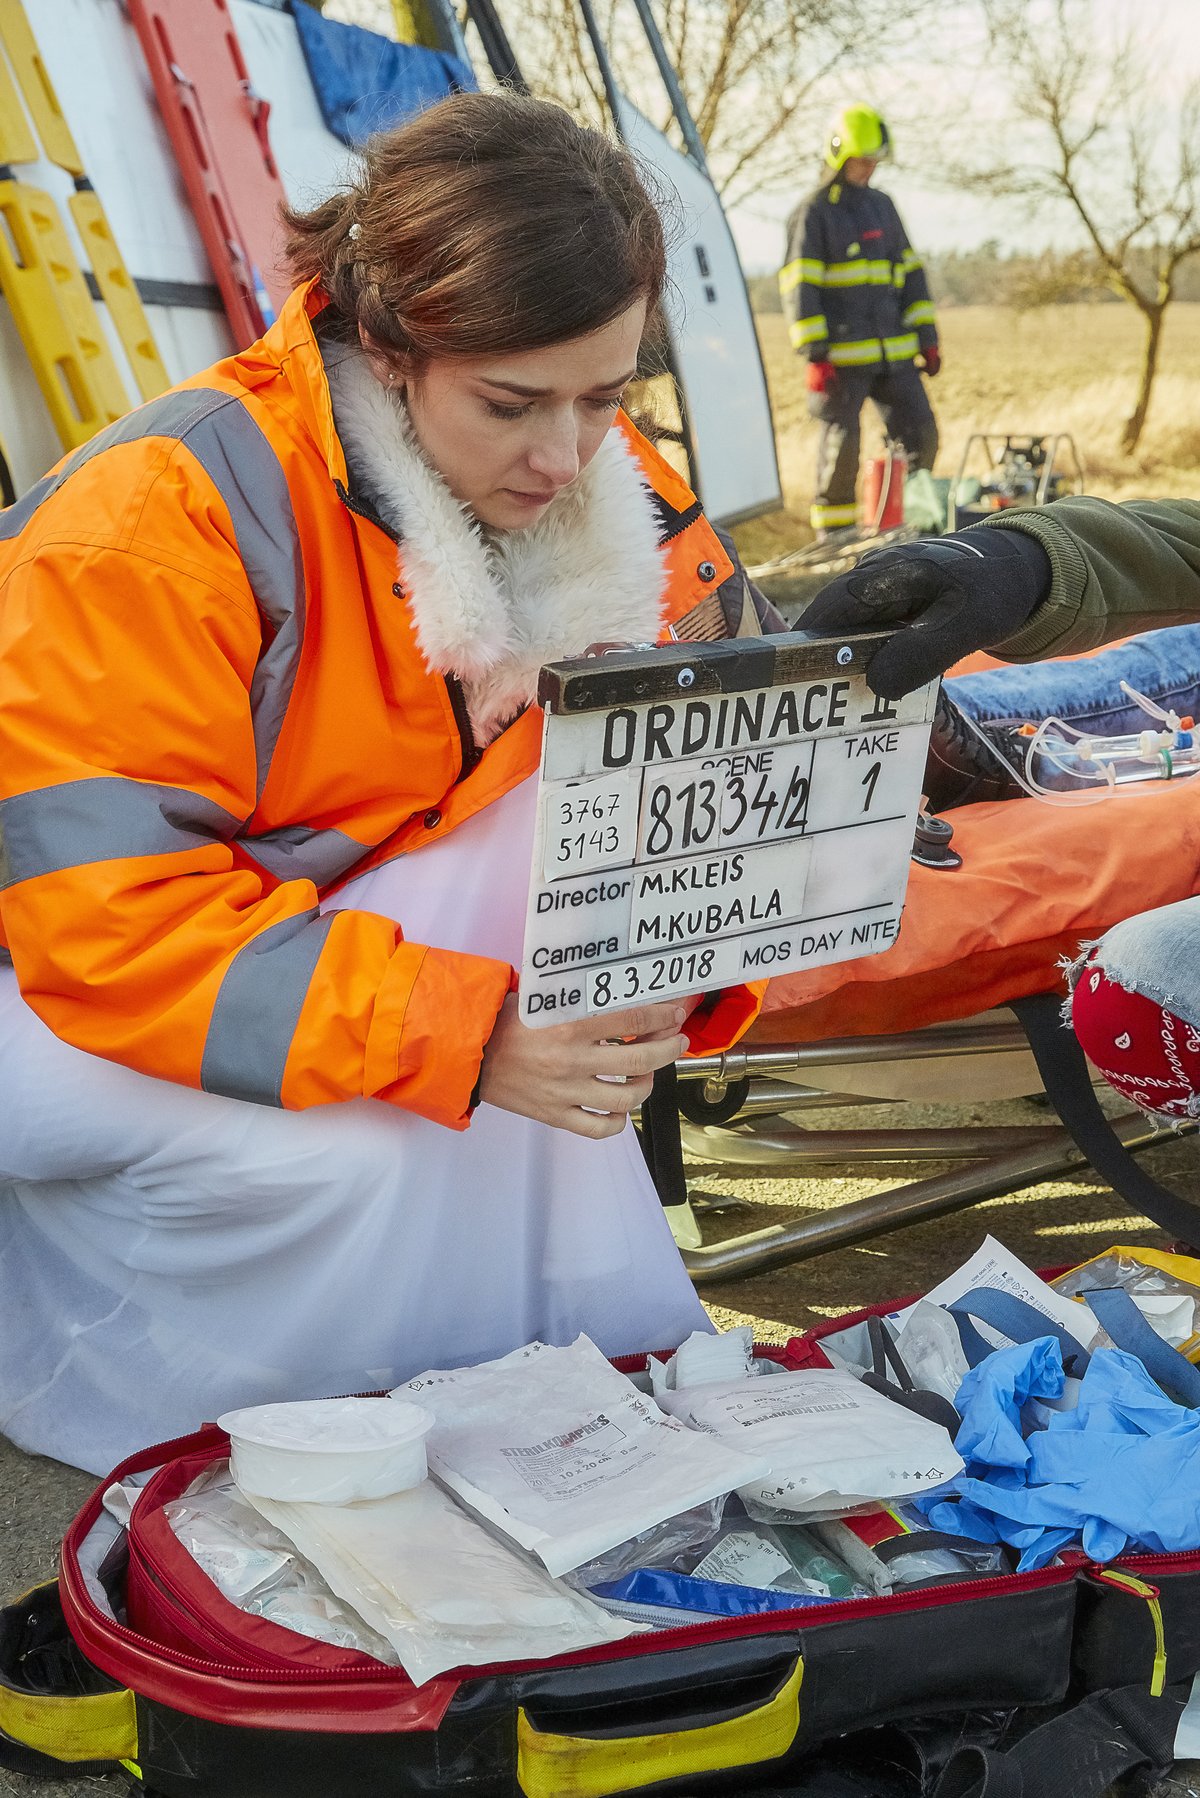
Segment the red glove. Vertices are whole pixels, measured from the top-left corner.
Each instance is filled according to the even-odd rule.
[[[928,377],[933,378],[939,373],[941,365],[940,350],[936,344],[924,349],[921,353],[924,372]]]
[[[809,391],[820,394],[829,392],[835,383],[837,376],[837,368],[829,361],[808,361],[806,373],[806,384]]]

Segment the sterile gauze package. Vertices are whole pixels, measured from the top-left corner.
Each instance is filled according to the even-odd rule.
[[[426,1443],[431,1472],[483,1518],[537,1556],[552,1574],[565,1574],[668,1518],[699,1507],[768,1472],[768,1465],[748,1444],[744,1453],[677,1423],[611,1365],[586,1336],[563,1348],[534,1343],[492,1362],[453,1371],[429,1371],[394,1391],[393,1397],[417,1402],[436,1417]],[[710,1526],[697,1524],[699,1540]]]
[[[179,1499],[164,1506],[164,1515],[177,1538],[226,1599],[243,1611],[331,1645],[367,1654],[387,1664],[398,1665],[398,1658],[390,1643],[368,1626],[352,1607],[336,1596],[316,1570],[296,1550],[293,1544],[249,1505],[233,1481],[226,1463],[218,1463],[201,1475]]]
[[[723,1442],[767,1460],[770,1472],[738,1486],[753,1516],[836,1515],[864,1504],[933,1489],[962,1470],[963,1464],[946,1430],[868,1388],[841,1370],[807,1370],[662,1393],[656,1402],[694,1429],[711,1432]]]
[[[617,1641],[639,1630],[639,1625],[609,1614],[581,1594],[550,1578],[537,1564],[496,1538],[432,1481],[389,1497],[339,1506],[274,1501],[247,1493],[255,1509],[290,1540],[319,1571],[330,1588],[392,1645],[408,1677],[418,1686],[450,1668],[558,1656]]]

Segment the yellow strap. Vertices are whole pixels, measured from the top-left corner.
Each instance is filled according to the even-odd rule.
[[[881,362],[883,358],[881,343],[877,337],[867,340],[860,340],[835,342],[830,345],[829,361],[836,366],[847,366],[866,365]]]
[[[429,8],[425,0],[390,0],[398,39],[402,42],[437,49],[441,47]]]
[[[160,356],[138,291],[119,249],[98,195],[92,190],[74,192],[68,203],[77,229],[88,253],[100,292],[129,361],[142,399],[150,400],[170,387],[170,378]]]
[[[50,1696],[20,1692],[0,1684],[0,1730],[11,1739],[28,1748],[63,1762],[112,1761],[134,1761],[138,1751],[135,1693],[125,1689],[94,1695]]]
[[[1162,1694],[1166,1681],[1167,1660],[1164,1628],[1160,1599],[1155,1589],[1135,1576],[1115,1569],[1107,1568],[1101,1570],[1100,1577],[1129,1591],[1146,1600],[1150,1611],[1155,1640],[1155,1649],[1150,1686],[1150,1695],[1156,1697]]]
[[[798,258],[785,265],[779,273],[778,282],[781,297],[785,297],[803,282],[818,285],[822,284],[825,267],[824,263],[816,259]]]
[[[857,522],[857,507],[855,503],[834,505],[813,504],[810,508],[810,522],[814,529],[825,529],[851,525]]]
[[[37,161],[39,153],[36,141],[6,62],[0,57],[0,163],[9,164]]]
[[[0,34],[48,158],[74,176],[84,175],[83,163],[42,59],[22,0],[0,0]]]
[[[0,230],[0,288],[8,301],[55,428],[65,449],[76,448],[128,411],[128,400],[100,321],[72,249],[62,217],[49,194],[16,180],[0,180],[0,216],[8,230]]]
[[[929,301],[917,301],[907,307],[902,316],[902,322],[906,325],[915,327],[924,324],[933,325],[935,321],[935,313],[933,303]]]
[[[892,285],[892,264],[886,260],[866,259],[826,265],[824,281],[825,286],[843,288],[867,285]]]
[[[799,1697],[804,1664],[800,1659],[773,1699],[741,1717],[661,1734],[617,1739],[593,1739],[545,1734],[535,1728],[523,1708],[518,1709],[518,1786],[526,1798],[603,1798],[673,1779],[695,1777],[707,1772],[755,1765],[782,1757],[793,1744],[799,1725]]]
[[[898,336],[883,338],[884,353],[888,362],[910,359],[919,353],[919,340],[914,332]]]
[[[828,335],[828,327],[823,314],[795,321],[789,326],[789,337],[792,347],[799,349],[811,343],[821,341]]]

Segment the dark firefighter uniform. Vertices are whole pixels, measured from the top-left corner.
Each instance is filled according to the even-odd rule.
[[[841,166],[851,156],[877,157],[887,153],[887,127],[869,108],[849,108],[831,139],[826,161],[836,164],[816,191],[796,209],[788,223],[787,259],[778,279],[793,348],[809,359],[810,410],[822,423],[811,523],[822,532],[856,523],[855,490],[860,448],[860,412],[866,399],[872,399],[880,412],[887,437],[903,445],[910,468],[931,468],[938,446],[937,427],[916,360],[919,355],[932,373],[938,365],[935,314],[921,261],[911,247],[895,205],[886,194],[842,179]]]

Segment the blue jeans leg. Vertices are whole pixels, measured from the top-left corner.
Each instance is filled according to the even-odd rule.
[[[947,680],[946,689],[956,705],[978,723],[1040,722],[1049,715],[1099,735],[1122,735],[1153,727],[1146,713],[1120,691],[1121,678],[1143,694],[1182,716],[1200,716],[1200,623],[1149,632],[1084,659],[1017,665]],[[1200,1030],[1200,896],[1134,916],[1113,926],[1100,941],[1093,963],[1120,985],[1152,999]],[[1085,955],[1073,971],[1072,985],[1084,965]]]
[[[1200,622],[1149,632],[1080,660],[1006,665],[999,669],[951,678],[945,683],[947,694],[962,711],[978,723],[1039,722],[1051,716],[1100,735],[1121,735],[1153,727],[1146,713],[1120,691],[1121,678],[1164,708],[1200,718]]]

